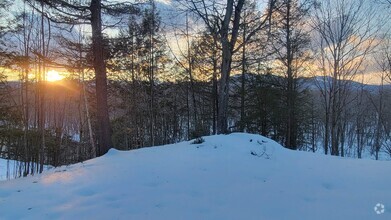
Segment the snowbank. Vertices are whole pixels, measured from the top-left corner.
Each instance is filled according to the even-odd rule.
[[[205,137],[205,143],[193,144],[187,142],[159,147],[148,148],[126,152],[111,150],[105,156],[75,165],[50,170],[41,175],[8,181],[0,182],[0,219],[170,219],[256,219],[260,220],[289,219],[391,219],[391,162],[348,159],[287,150],[271,140],[258,135],[242,134],[234,134]],[[374,206],[378,203],[384,204],[384,213],[378,214],[374,211]]]

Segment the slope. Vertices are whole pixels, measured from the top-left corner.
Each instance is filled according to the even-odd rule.
[[[286,150],[272,140],[256,135],[234,133],[234,134],[205,137],[205,142],[200,144],[183,143],[124,152],[112,150],[105,156],[81,163],[48,171],[44,174],[10,181],[0,182],[0,219],[228,219],[391,219],[391,163],[383,161],[359,160],[347,159]],[[374,206],[378,203],[385,204],[385,212],[381,214],[374,213]]]

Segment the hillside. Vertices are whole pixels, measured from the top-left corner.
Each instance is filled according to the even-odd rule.
[[[391,219],[391,162],[347,159],[302,152],[289,151],[271,140],[258,135],[233,133],[235,134],[205,137],[205,143],[193,144],[187,142],[159,147],[146,148],[127,152],[112,150],[105,156],[77,164],[47,171],[41,175],[8,181],[0,182],[0,219],[228,219],[373,219]],[[378,202],[385,205],[384,213],[377,215],[373,208]]]

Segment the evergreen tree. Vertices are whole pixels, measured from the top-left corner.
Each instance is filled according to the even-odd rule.
[[[309,58],[308,52],[310,39],[305,24],[308,18],[311,5],[309,1],[287,0],[281,0],[273,17],[275,24],[273,38],[276,57],[281,63],[284,70],[284,101],[286,104],[286,117],[284,117],[286,121],[285,142],[285,147],[292,149],[298,149],[298,144],[300,116],[304,113],[300,111],[300,107],[304,104],[299,102],[302,90],[298,81],[299,74],[304,72],[304,64]]]

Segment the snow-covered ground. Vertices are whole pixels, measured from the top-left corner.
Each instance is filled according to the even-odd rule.
[[[11,178],[15,165],[15,161],[11,160],[7,160],[2,158],[0,158],[0,181],[8,179],[7,176],[8,173],[8,177]]]
[[[3,181],[12,179],[17,178],[18,174],[17,170],[21,163],[20,161],[3,159],[4,158],[0,158],[0,181]],[[48,165],[44,165],[44,170],[52,169],[53,167],[54,166]],[[0,216],[1,218],[1,213]]]
[[[383,161],[348,159],[303,152],[289,151],[271,140],[258,135],[242,134],[235,134],[206,137],[203,144],[193,144],[187,142],[159,147],[146,148],[127,152],[112,150],[105,156],[75,165],[49,170],[42,175],[0,182],[0,219],[187,219],[245,219],[269,220],[278,219],[382,219],[387,220],[391,219],[391,162]],[[385,206],[384,213],[380,204],[377,215],[374,208],[379,202]]]

